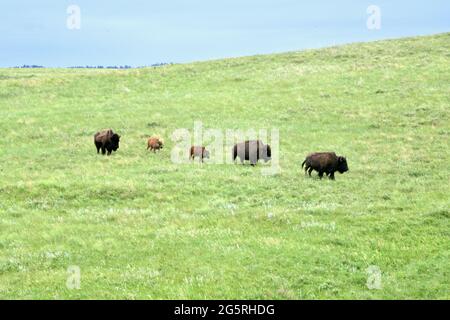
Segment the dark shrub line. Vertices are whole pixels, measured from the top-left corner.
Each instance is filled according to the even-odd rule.
[[[159,67],[167,65],[171,65],[174,63],[157,63],[147,66],[141,66],[133,67],[128,65],[110,66],[100,66],[102,65],[96,66],[88,66],[90,65],[84,66],[71,66],[66,68],[71,69],[135,69],[142,68],[155,67]],[[12,67],[13,68],[46,68],[46,67],[39,65],[27,65],[23,64],[25,65]]]

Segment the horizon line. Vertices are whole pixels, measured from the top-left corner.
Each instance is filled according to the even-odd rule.
[[[0,67],[0,69],[108,69],[112,70],[117,69],[123,70],[130,69],[155,68],[169,65],[173,65],[197,63],[223,60],[228,59],[233,59],[249,57],[263,56],[292,53],[304,52],[312,50],[320,50],[329,48],[340,47],[351,45],[367,43],[372,43],[397,40],[402,40],[425,37],[437,36],[450,34],[450,31],[428,34],[421,34],[412,36],[400,37],[389,37],[368,41],[355,41],[339,43],[317,47],[303,48],[303,49],[284,51],[278,51],[267,53],[257,53],[248,55],[223,57],[219,58],[214,58],[202,60],[195,60],[183,62],[161,62],[148,65],[134,66],[126,64],[112,65],[104,66],[100,65],[94,66],[95,65],[77,66],[62,66],[48,67],[36,64],[24,64],[21,66],[10,66]]]

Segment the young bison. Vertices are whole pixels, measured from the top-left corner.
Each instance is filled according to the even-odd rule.
[[[97,149],[97,153],[99,153],[100,149],[101,149],[103,155],[107,154],[106,153],[106,149],[108,151],[108,155],[111,155],[112,151],[117,151],[118,148],[119,150],[119,145],[120,137],[119,135],[113,132],[113,130],[109,129],[108,130],[104,130],[100,132],[97,132],[94,137],[94,142]]]
[[[319,153],[313,153],[308,155],[305,160],[302,164],[302,169],[305,165],[305,175],[308,171],[310,177],[312,170],[316,170],[321,180],[324,173],[332,180],[336,179],[335,178],[334,174],[337,170],[341,174],[348,171],[348,167],[347,163],[346,158],[341,156],[337,156],[334,152],[323,152]]]
[[[205,158],[209,159],[210,155],[209,151],[204,147],[196,146],[191,146],[190,153],[190,159],[194,161],[195,157],[199,157],[201,161],[202,163],[204,159]]]
[[[240,143],[236,144],[233,148],[232,158],[235,162],[237,156],[243,165],[245,160],[248,160],[252,166],[255,166],[260,158],[267,162],[271,159],[271,150],[270,145],[266,145],[260,140],[251,140]]]
[[[155,154],[157,149],[158,150],[159,150],[163,148],[164,143],[162,139],[158,137],[154,136],[153,136],[148,139],[148,143],[147,150],[153,151]]]

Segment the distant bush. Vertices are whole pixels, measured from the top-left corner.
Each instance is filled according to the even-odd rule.
[[[14,68],[44,68],[44,66],[36,65],[25,65],[21,66],[17,66]]]

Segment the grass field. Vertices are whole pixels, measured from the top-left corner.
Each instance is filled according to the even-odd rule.
[[[318,50],[130,70],[0,69],[0,299],[94,299],[237,298],[256,299],[363,299],[450,298],[450,33],[440,35],[349,45]],[[194,121],[202,121],[204,128],[235,129],[279,129],[281,173],[271,176],[261,174],[262,163],[256,167],[224,164],[176,164],[171,162],[172,132],[179,128],[193,129]],[[332,150],[347,157],[350,171],[331,180],[305,177],[299,166],[308,152]],[[120,149],[112,157],[97,156],[92,135],[102,128],[112,128],[122,136]],[[167,147],[155,155],[146,151],[146,137],[156,133],[164,136]],[[80,289],[67,285],[70,265],[80,269]],[[372,270],[379,270],[381,283],[371,287]]]

